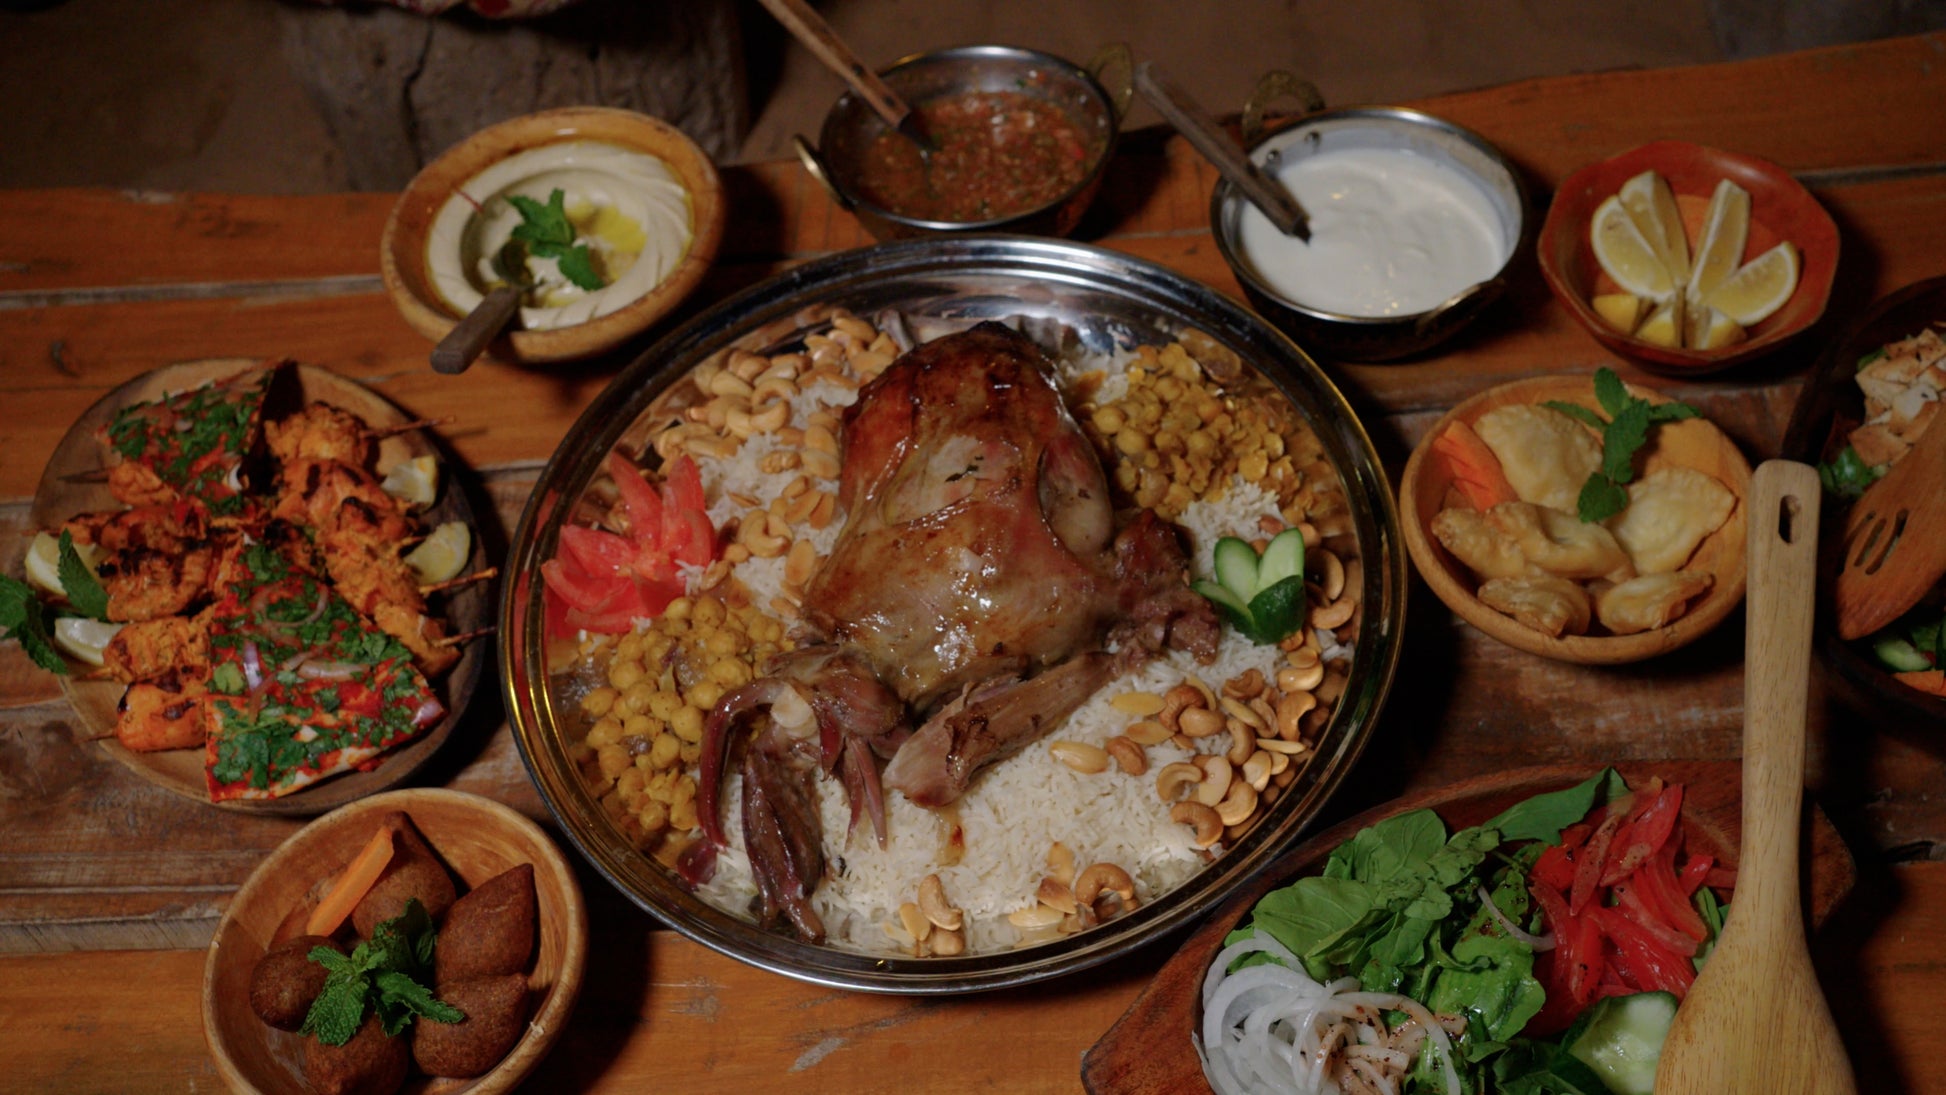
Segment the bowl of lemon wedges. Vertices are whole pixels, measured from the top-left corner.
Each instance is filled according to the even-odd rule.
[[[1839,235],[1831,217],[1808,191],[1780,167],[1759,158],[1679,141],[1659,141],[1579,169],[1559,186],[1538,237],[1539,263],[1551,289],[1575,319],[1609,350],[1659,372],[1687,374],[1715,371],[1769,352],[1817,322],[1826,307],[1839,255]]]

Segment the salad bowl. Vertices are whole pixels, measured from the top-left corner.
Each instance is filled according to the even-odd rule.
[[[1378,821],[1414,810],[1431,809],[1451,830],[1482,824],[1512,806],[1541,793],[1568,788],[1597,773],[1593,769],[1571,766],[1545,766],[1492,774],[1401,797],[1363,813],[1313,837],[1272,863],[1247,886],[1236,892],[1172,957],[1123,1015],[1083,1057],[1082,1081],[1090,1093],[1176,1093],[1208,1090],[1191,1036],[1201,1019],[1201,990],[1206,972],[1231,932],[1241,926],[1262,897],[1299,877],[1318,872],[1334,849]],[[1617,770],[1632,787],[1653,776],[1685,787],[1681,815],[1691,850],[1714,854],[1721,863],[1734,858],[1740,834],[1740,763],[1731,761],[1617,765]],[[1811,835],[1805,846],[1810,911],[1815,924],[1824,920],[1854,885],[1856,866],[1835,828],[1814,805]]]

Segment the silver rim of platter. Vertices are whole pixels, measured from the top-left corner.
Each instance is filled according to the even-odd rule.
[[[1300,837],[1326,804],[1371,736],[1398,660],[1406,598],[1405,565],[1395,501],[1372,444],[1346,399],[1302,349],[1250,312],[1207,287],[1133,256],[1070,242],[1006,235],[901,241],[840,253],[790,270],[729,299],[671,333],[630,365],[583,413],[541,475],[513,538],[501,606],[502,678],[521,755],[562,830],[598,870],[638,905],[699,943],[767,970],[821,985],[857,990],[914,994],[948,994],[1015,986],[1064,975],[1116,958],[1198,919]],[[804,943],[720,911],[688,892],[670,872],[633,846],[610,821],[568,756],[564,732],[581,718],[566,686],[548,676],[539,567],[555,553],[559,527],[615,445],[638,449],[653,423],[643,420],[652,402],[699,363],[735,349],[777,353],[804,334],[821,330],[838,307],[864,318],[894,310],[912,319],[912,325],[1015,316],[1066,324],[1087,350],[1103,352],[1168,341],[1185,328],[1199,329],[1256,367],[1265,399],[1281,392],[1316,432],[1342,477],[1363,566],[1363,613],[1346,688],[1310,762],[1262,820],[1220,858],[1157,900],[1091,930],[1037,946],[949,958],[892,957]]]

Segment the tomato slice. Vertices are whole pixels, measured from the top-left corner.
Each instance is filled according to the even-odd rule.
[[[1570,913],[1579,916],[1597,895],[1614,835],[1626,818],[1621,814],[1611,814],[1603,820],[1577,855],[1576,872],[1568,903]]]
[[[1564,846],[1556,845],[1549,847],[1542,852],[1530,872],[1530,877],[1544,882],[1558,890],[1567,891],[1572,887],[1575,875],[1575,861]]]
[[[555,558],[542,563],[541,574],[546,587],[562,598],[571,607],[586,610],[593,609],[616,595],[618,584],[626,584],[626,580],[612,574],[593,574],[566,558]]]
[[[1714,863],[1713,856],[1698,854],[1690,857],[1681,872],[1679,879],[1681,890],[1685,896],[1692,897],[1702,886]]]
[[[1673,842],[1668,842],[1662,851],[1651,858],[1633,877],[1646,903],[1657,910],[1663,921],[1698,944],[1708,937],[1707,927],[1689,899],[1689,892],[1684,890],[1674,868],[1675,854]]]
[[[1663,950],[1687,958],[1695,954],[1699,940],[1689,937],[1674,927],[1666,918],[1667,911],[1658,901],[1644,896],[1643,888],[1629,880],[1615,884],[1613,891],[1619,900],[1615,908],[1645,931]]]
[[[1640,925],[1631,920],[1617,908],[1597,905],[1590,909],[1592,919],[1599,924],[1601,931],[1614,945],[1617,971],[1646,991],[1669,991],[1680,1000],[1685,996],[1695,977],[1693,964],[1686,958],[1671,953],[1665,949]]]
[[[585,575],[610,576],[633,561],[637,548],[628,540],[612,532],[572,525],[565,525],[561,528],[559,557],[577,563]]]
[[[663,484],[663,498],[671,507],[681,510],[699,513],[706,512],[707,508],[698,465],[686,454],[679,457],[667,467]]]
[[[606,466],[616,487],[627,518],[629,538],[639,546],[653,546],[659,543],[663,504],[655,489],[643,479],[638,468],[618,451],[611,451],[606,460]]]

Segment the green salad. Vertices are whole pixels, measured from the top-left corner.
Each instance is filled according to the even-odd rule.
[[[1479,826],[1451,832],[1430,809],[1398,814],[1362,830],[1331,853],[1322,871],[1265,895],[1227,941],[1205,978],[1197,1047],[1216,1092],[1406,1092],[1626,1095],[1650,1091],[1663,1034],[1723,923],[1716,892],[1733,881],[1711,855],[1685,848],[1681,787],[1651,780],[1631,790],[1611,768],[1575,786],[1534,796]]]

